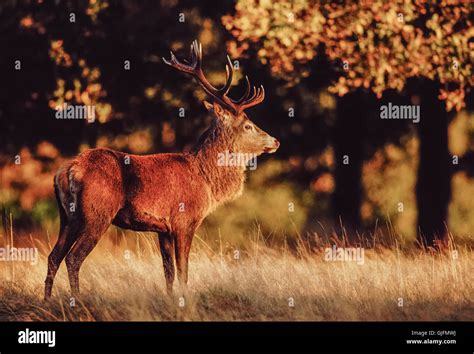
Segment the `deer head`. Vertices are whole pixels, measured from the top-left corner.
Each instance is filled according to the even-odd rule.
[[[233,68],[231,60],[227,55],[226,74],[226,81],[223,87],[218,89],[211,84],[206,78],[201,68],[202,58],[202,46],[195,40],[191,46],[191,58],[183,63],[177,60],[172,51],[170,61],[163,58],[164,62],[168,65],[195,78],[200,85],[213,101],[212,103],[204,101],[204,105],[215,119],[215,132],[225,138],[228,143],[226,146],[234,152],[257,155],[264,153],[272,153],[276,151],[280,144],[277,140],[261,129],[249,119],[244,110],[260,103],[264,100],[265,94],[263,86],[251,88],[248,77],[246,75],[246,92],[240,99],[236,100],[228,97],[232,82],[233,74]]]

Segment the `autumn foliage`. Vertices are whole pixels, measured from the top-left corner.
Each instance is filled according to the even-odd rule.
[[[447,101],[447,110],[463,108],[466,91],[474,82],[473,68],[474,56],[474,30],[471,6],[468,1],[442,1],[436,5],[421,1],[390,2],[382,1],[363,1],[350,4],[343,2],[309,1],[303,0],[290,2],[285,0],[269,1],[241,0],[237,3],[235,16],[223,16],[223,23],[238,41],[230,45],[236,56],[253,47],[258,48],[258,55],[262,63],[269,63],[273,73],[293,82],[309,75],[310,69],[305,65],[317,55],[319,48],[333,62],[340,67],[340,76],[331,86],[331,91],[341,96],[358,87],[370,89],[380,97],[385,89],[403,90],[407,79],[420,76],[439,81],[443,85],[439,96]]]

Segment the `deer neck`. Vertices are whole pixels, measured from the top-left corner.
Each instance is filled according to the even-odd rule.
[[[223,128],[213,124],[203,135],[194,150],[195,159],[202,178],[204,178],[210,187],[212,196],[216,204],[220,204],[232,200],[241,195],[245,179],[245,165],[233,163],[229,156],[234,156],[234,141],[230,135],[226,134]]]

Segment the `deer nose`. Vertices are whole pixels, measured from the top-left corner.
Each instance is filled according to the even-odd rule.
[[[275,138],[273,138],[275,147],[275,149],[278,149],[279,145],[280,147],[280,142]]]

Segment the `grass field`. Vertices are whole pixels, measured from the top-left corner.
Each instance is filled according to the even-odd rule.
[[[365,250],[364,265],[353,262],[333,262],[324,260],[324,250],[314,253],[291,253],[283,248],[271,248],[253,241],[246,250],[236,252],[228,245],[214,250],[199,238],[195,238],[191,254],[189,287],[183,293],[175,282],[175,297],[169,298],[166,294],[161,257],[152,235],[136,234],[117,246],[105,238],[86,260],[81,270],[81,296],[75,299],[70,296],[66,269],[63,263],[57,275],[52,300],[43,302],[43,283],[46,272],[46,258],[54,240],[41,242],[32,237],[29,241],[39,248],[40,258],[36,265],[24,262],[0,262],[0,321],[125,321],[225,320],[262,321],[303,320],[320,321],[331,320],[474,320],[474,252],[466,247],[459,248],[455,258],[452,253],[443,254],[422,252],[414,249],[410,250],[379,248]]]

